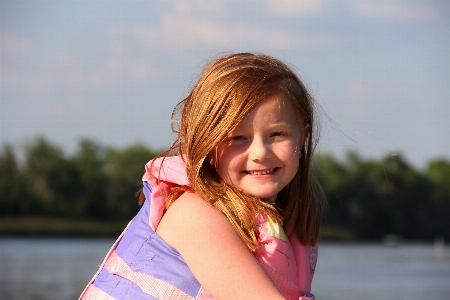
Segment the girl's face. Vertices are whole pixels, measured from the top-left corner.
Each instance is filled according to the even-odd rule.
[[[300,150],[307,135],[303,136],[291,103],[281,94],[275,94],[254,107],[235,128],[224,141],[217,146],[212,152],[214,165],[219,176],[227,183],[251,195],[267,199],[270,203],[274,203],[278,194],[294,177],[299,167]],[[302,132],[308,133],[307,129]]]

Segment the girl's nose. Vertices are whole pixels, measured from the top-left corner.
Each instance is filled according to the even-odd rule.
[[[249,155],[249,159],[257,161],[261,161],[270,158],[271,151],[270,144],[263,140],[265,139],[258,138],[254,138],[248,150],[249,152],[248,157]]]

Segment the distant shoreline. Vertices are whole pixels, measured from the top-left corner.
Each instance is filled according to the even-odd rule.
[[[112,221],[98,220],[61,218],[57,218],[38,216],[32,217],[0,217],[0,237],[117,237],[125,228],[129,221]],[[327,226],[323,226],[321,230],[320,239],[328,241],[355,241],[353,237],[350,233],[340,229]]]
[[[0,237],[24,236],[31,237],[118,237],[128,223],[130,221],[115,221],[72,219],[45,217],[39,216],[41,217],[0,217]]]
[[[20,217],[2,216],[0,219],[0,239],[3,238],[109,238],[116,239],[126,227],[130,220],[108,220],[76,219],[39,216]],[[394,246],[411,243],[433,243],[438,246],[435,240],[404,240],[401,236],[391,235],[386,235],[380,240],[359,240],[354,237],[350,231],[336,227],[327,225],[323,225],[320,231],[319,242],[335,243],[380,243],[386,246]],[[441,244],[446,245],[442,237]],[[395,240],[391,240],[394,236]]]

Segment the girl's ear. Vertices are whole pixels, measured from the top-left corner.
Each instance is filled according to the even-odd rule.
[[[310,134],[311,130],[311,127],[309,123],[305,125],[301,133],[299,149],[302,149],[306,140]]]
[[[211,153],[207,153],[209,154],[205,157],[208,159],[208,162],[210,166],[214,166],[214,162],[213,155]]]

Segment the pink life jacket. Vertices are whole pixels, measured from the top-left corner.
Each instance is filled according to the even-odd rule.
[[[146,200],[140,211],[127,227],[114,244],[94,277],[85,289],[79,299],[111,300],[116,299],[215,299],[200,284],[190,270],[180,254],[161,239],[155,232],[165,210],[165,204],[171,187],[175,185],[189,185],[183,160],[178,156],[159,158],[146,164],[146,172],[143,177],[144,189]],[[315,299],[310,292],[317,258],[317,246],[303,245],[299,242],[295,234],[286,237],[281,224],[275,223],[263,213],[256,215],[256,223],[259,230],[259,248],[254,254],[258,261],[283,295],[288,299],[302,300]]]

